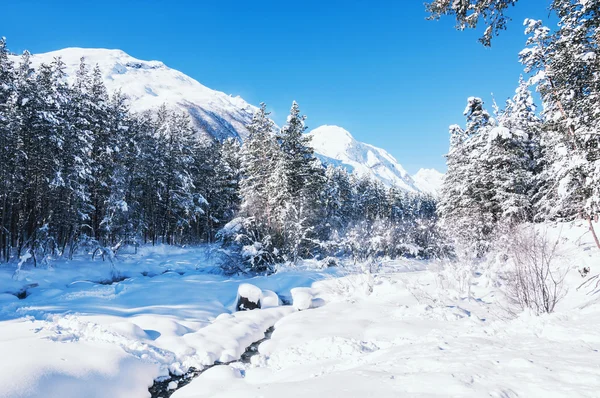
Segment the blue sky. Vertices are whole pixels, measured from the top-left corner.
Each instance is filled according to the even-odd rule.
[[[453,28],[454,21],[449,18],[437,22],[427,21],[422,0],[372,0],[368,2],[327,0],[306,0],[302,2],[266,0],[260,2],[231,0],[211,1],[145,1],[129,0],[79,1],[61,0],[49,1],[5,0],[2,7],[0,36],[6,36],[10,50],[17,52],[27,49],[34,53],[75,46],[86,47],[118,48],[139,59],[156,59],[191,76],[210,88],[241,96],[251,103],[267,102],[279,124],[283,122],[293,99],[298,101],[311,129],[323,124],[334,124],[346,128],[359,140],[385,148],[412,173],[425,166],[445,170],[444,156],[448,147],[448,124],[464,124],[462,113],[468,96],[481,96],[491,109],[491,92],[500,104],[513,93],[522,69],[517,56],[525,41],[522,24],[524,17],[547,19],[547,0],[523,1],[507,13],[514,19],[508,30],[495,40],[491,49],[482,47],[477,41],[480,31],[457,32]]]

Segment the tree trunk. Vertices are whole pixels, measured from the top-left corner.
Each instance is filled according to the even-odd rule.
[[[591,232],[595,242],[598,248],[600,249],[600,241],[597,235],[593,226],[592,220],[592,216],[588,214],[587,219],[589,224],[589,228]]]

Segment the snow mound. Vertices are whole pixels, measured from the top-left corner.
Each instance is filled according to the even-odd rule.
[[[291,289],[292,298],[293,302],[293,306],[298,310],[306,310],[311,308],[313,299],[313,293],[311,288],[305,287],[295,288]]]
[[[260,300],[261,304],[261,308],[271,308],[280,306],[282,304],[280,299],[278,295],[274,292],[269,290],[263,290],[262,293]]]
[[[335,336],[328,336],[306,342],[300,345],[296,345],[274,352],[268,359],[269,366],[276,369],[281,369],[303,363],[320,362],[335,359],[347,359],[355,357],[360,357],[366,354],[377,351],[379,348],[372,342],[359,341],[354,339]]]

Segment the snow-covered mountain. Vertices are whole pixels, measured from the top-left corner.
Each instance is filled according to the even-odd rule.
[[[34,67],[41,63],[51,63],[55,57],[61,57],[66,66],[66,72],[70,81],[74,80],[82,56],[91,71],[97,64],[102,72],[104,81],[109,92],[120,90],[130,98],[132,111],[141,111],[158,107],[163,104],[188,111],[199,130],[221,140],[230,137],[243,139],[247,133],[245,126],[251,120],[256,108],[238,96],[234,97],[206,87],[197,81],[178,71],[170,68],[160,61],[145,61],[134,58],[120,50],[79,48],[67,48],[61,50],[33,55],[32,60]]]
[[[187,111],[200,131],[221,140],[231,137],[244,140],[248,133],[246,127],[257,108],[242,99],[209,88],[181,72],[168,67],[160,61],[146,61],[137,59],[120,50],[80,48],[67,48],[62,50],[32,55],[32,61],[34,68],[43,63],[50,63],[57,57],[61,57],[66,66],[68,81],[74,81],[82,56],[90,71],[98,64],[105,84],[110,93],[119,90],[129,97],[132,111],[141,111],[158,108],[162,104]],[[426,173],[420,172],[412,178],[392,155],[384,150],[355,140],[348,131],[336,126],[322,126],[308,133],[312,136],[312,146],[319,157],[325,162],[342,166],[359,175],[369,175],[389,186],[393,185],[411,192],[421,192],[433,193],[439,184],[441,173],[431,170]]]
[[[411,177],[392,155],[380,148],[358,141],[346,130],[337,126],[323,125],[309,132],[311,143],[315,151],[324,162],[345,167],[350,171],[361,176],[370,176],[378,179],[388,186],[394,185],[399,188],[412,192],[416,192],[420,190]]]
[[[417,188],[422,192],[430,194],[436,196],[438,195],[442,186],[444,179],[444,174],[434,169],[429,169],[421,168],[416,174],[412,176],[413,181],[414,181]]]

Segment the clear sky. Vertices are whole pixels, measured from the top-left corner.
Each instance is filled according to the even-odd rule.
[[[121,49],[138,59],[158,60],[191,76],[210,88],[241,96],[250,103],[266,102],[273,112],[275,121],[282,125],[293,99],[299,102],[310,129],[325,124],[340,125],[350,131],[357,139],[387,149],[411,174],[421,167],[433,167],[445,171],[444,155],[448,147],[448,124],[464,124],[462,113],[468,96],[482,96],[491,109],[491,92],[499,104],[513,93],[522,69],[517,55],[525,43],[522,22],[525,17],[548,18],[547,0],[523,0],[507,14],[513,18],[508,30],[495,40],[490,50],[477,43],[480,31],[456,32],[451,17],[437,22],[427,21],[423,0],[380,0],[360,1],[316,0],[294,1],[269,0],[257,1],[219,0],[205,1],[105,0],[101,1],[63,0],[3,0],[0,21],[0,36],[6,36],[11,51],[20,52],[27,49],[34,53],[50,51],[66,47],[96,47]]]

